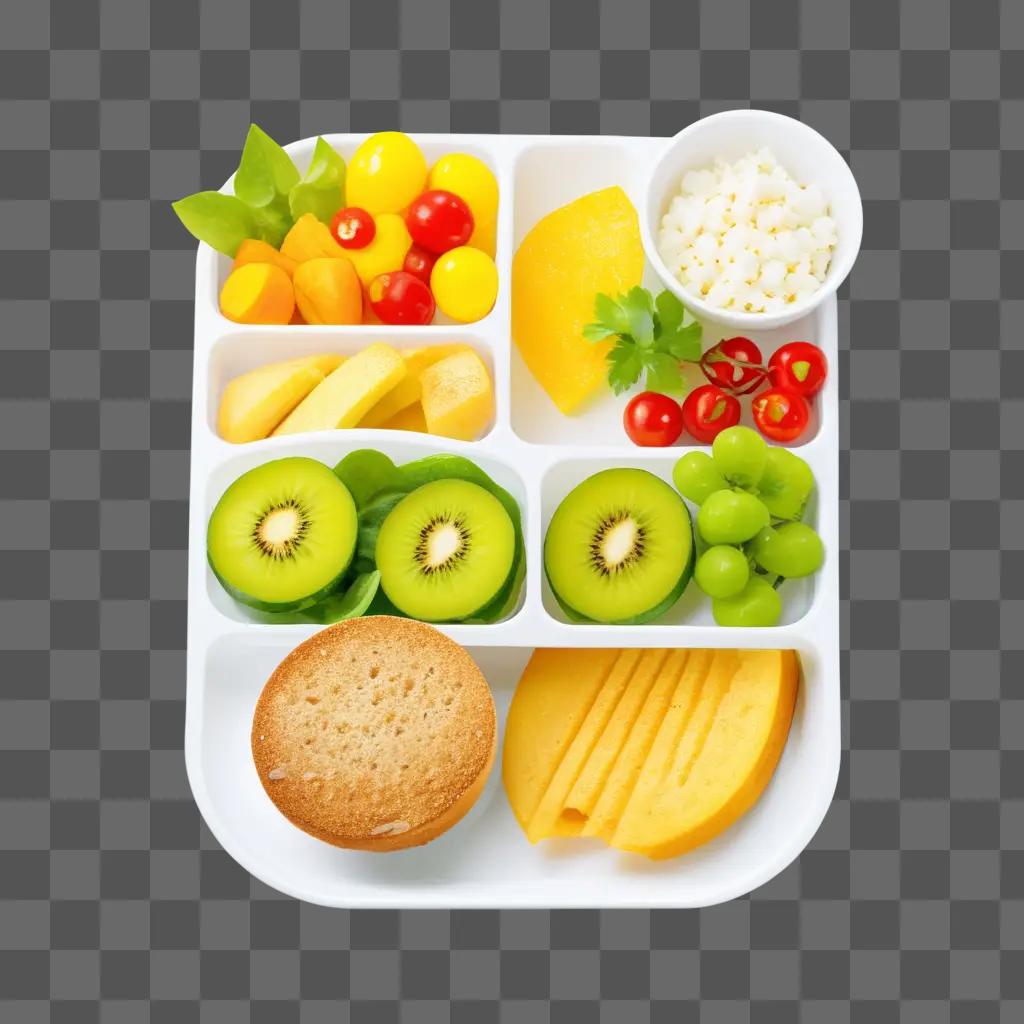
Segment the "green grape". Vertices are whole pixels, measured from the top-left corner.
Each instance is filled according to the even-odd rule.
[[[673,469],[673,482],[681,494],[695,504],[700,505],[714,492],[726,489],[728,485],[718,470],[714,461],[707,453],[695,450],[687,453],[678,460]]]
[[[761,501],[744,491],[725,490],[712,493],[700,508],[697,521],[701,536],[708,545],[741,544],[755,536],[761,529],[768,525],[770,518],[768,511]]]
[[[707,549],[698,560],[695,569],[695,578],[698,585],[704,593],[713,598],[729,597],[743,590],[749,578],[749,563],[745,554],[737,548],[729,545],[717,545]]]
[[[716,623],[721,626],[736,626],[759,627],[776,625],[781,617],[782,607],[781,599],[778,593],[762,576],[752,576],[742,591],[731,597],[713,599],[712,604],[713,615]]]
[[[712,448],[715,463],[720,473],[736,486],[744,488],[751,488],[757,485],[762,475],[766,461],[768,448],[765,441],[756,431],[744,426],[732,426],[722,431],[715,437]]]
[[[824,549],[820,538],[811,527],[798,522],[784,524],[774,529],[767,527],[759,532],[750,545],[751,553],[759,565],[769,572],[788,578],[797,578],[814,574],[821,566],[824,559]]]
[[[807,500],[814,488],[815,481],[811,469],[804,460],[789,450],[781,447],[769,447],[765,467],[758,485],[758,495],[773,517],[786,520],[796,520],[801,517]]]

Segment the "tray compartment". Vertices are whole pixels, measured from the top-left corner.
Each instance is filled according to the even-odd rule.
[[[474,349],[486,365],[494,386],[496,415],[487,429],[488,434],[498,420],[508,422],[508,388],[505,357],[496,358],[488,335],[464,325],[425,338],[413,328],[392,328],[386,338],[373,334],[322,328],[311,334],[302,326],[288,328],[286,332],[259,327],[230,331],[214,342],[208,356],[205,424],[215,439],[224,444],[217,434],[216,425],[219,404],[224,388],[230,380],[252,369],[303,356],[331,352],[353,356],[374,342],[384,342],[401,351],[431,345],[454,343],[464,344]],[[352,431],[346,431],[340,435],[346,438]]]
[[[469,442],[459,442],[396,431],[351,430],[318,432],[301,435],[292,435],[246,445],[222,445],[229,453],[211,472],[203,492],[201,522],[205,524],[221,495],[243,472],[274,459],[296,456],[314,458],[332,467],[351,451],[363,448],[372,448],[383,452],[399,465],[433,454],[448,453],[469,457],[497,483],[510,492],[519,504],[527,553],[531,546],[528,490],[522,476],[505,459],[482,454]],[[261,622],[262,617],[236,602],[225,592],[205,562],[205,527],[201,537],[193,537],[193,545],[203,543],[204,591],[209,606],[225,619],[240,623],[253,623],[255,629],[279,630],[286,626]],[[315,632],[320,627],[310,624],[297,627],[303,633]],[[466,630],[489,629],[494,626],[462,626]],[[527,577],[530,573],[529,553],[527,554]]]
[[[586,193],[614,185],[622,185],[639,212],[643,210],[645,177],[649,163],[660,153],[661,141],[656,139],[608,139],[569,141],[555,138],[525,147],[515,166],[514,245],[515,249],[540,218]],[[532,444],[610,445],[630,450],[634,448],[622,429],[622,412],[629,397],[600,396],[573,417],[561,414],[528,369],[514,343],[510,347],[511,389],[511,425],[517,437]],[[834,377],[838,357],[834,337],[821,312],[775,330],[752,333],[766,360],[780,346],[792,340],[807,340],[824,347]],[[809,443],[819,432],[823,407],[820,395],[812,405],[812,417],[807,430],[793,448]],[[705,349],[737,332],[705,321],[703,341]],[[656,275],[647,267],[643,283],[656,295],[663,287]],[[687,375],[691,388],[707,382],[695,366]],[[744,400],[742,423],[753,426],[748,400]],[[675,447],[697,446],[693,439],[684,435]]]
[[[498,179],[499,195],[497,247],[495,256],[499,271],[499,295],[494,308],[479,324],[500,323],[507,307],[507,268],[511,255],[508,238],[511,212],[512,176],[503,148],[493,136],[449,136],[416,134],[415,138],[426,158],[428,167],[445,154],[457,152],[474,155],[485,162]],[[220,315],[218,300],[219,292],[231,268],[232,259],[201,246],[198,264],[196,300],[212,311],[211,321],[217,331],[226,331],[238,326]],[[324,137],[348,162],[361,142],[370,134],[334,134],[324,133]],[[314,136],[284,146],[302,174],[311,158],[316,140]],[[355,325],[326,328],[300,324],[300,330],[313,332],[323,330],[357,331],[366,328],[379,335],[386,335],[393,328],[382,325]],[[458,325],[438,312],[438,323],[409,329],[427,337],[446,326]],[[268,331],[284,333],[295,328],[290,325],[266,327]],[[225,184],[226,191],[231,182]]]
[[[804,673],[788,743],[772,782],[753,810],[713,842],[678,859],[658,862],[612,850],[597,841],[548,841],[532,847],[515,820],[502,790],[499,759],[480,801],[459,825],[426,847],[380,857],[336,849],[303,834],[280,816],[262,790],[249,753],[250,718],[264,681],[292,646],[264,633],[259,636],[226,635],[211,646],[204,659],[204,684],[197,711],[201,721],[191,762],[194,782],[211,811],[216,838],[247,868],[276,887],[304,899],[338,906],[452,906],[475,904],[493,906],[595,906],[604,904],[614,888],[616,904],[690,906],[732,898],[780,870],[797,854],[826,811],[839,764],[838,720],[830,703],[837,695],[822,679],[822,665],[805,647],[802,651]],[[514,688],[532,647],[469,647],[489,681],[497,706],[500,737]],[[818,796],[808,800],[805,783],[809,773],[826,774]]]
[[[679,452],[635,449],[630,453],[568,457],[550,465],[541,482],[542,530],[545,534],[555,511],[568,492],[594,473],[610,468],[643,468],[672,484],[672,470]],[[732,630],[715,626],[710,601],[691,580],[679,601],[651,623],[645,624],[645,628],[702,626],[720,630],[722,646],[729,646]],[[775,630],[800,622],[815,604],[821,591],[822,573],[807,578],[788,580],[783,587],[783,615],[778,626],[754,630],[765,638],[758,646],[769,647],[784,646],[785,642],[772,638]],[[609,629],[604,625],[573,622],[560,607],[544,574],[541,570],[543,609],[550,618],[582,632]],[[817,489],[808,504],[804,521],[818,529],[818,494]],[[695,532],[697,508],[687,501]],[[620,626],[615,629],[630,631],[638,626]],[[673,632],[673,640],[665,640],[669,645],[678,643]],[[681,646],[699,645],[691,640]]]

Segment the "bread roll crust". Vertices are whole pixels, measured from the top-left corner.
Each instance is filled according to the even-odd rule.
[[[273,803],[295,826],[335,846],[380,852],[425,844],[451,827],[469,810],[484,788],[495,756],[497,731],[494,704],[486,679],[464,649],[428,624],[398,617],[372,616],[348,620],[324,629],[294,649],[274,671],[259,697],[254,716],[250,743],[259,780]]]

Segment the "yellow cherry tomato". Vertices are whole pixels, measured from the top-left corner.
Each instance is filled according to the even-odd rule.
[[[451,153],[440,158],[431,169],[428,180],[428,188],[447,190],[459,196],[468,204],[474,217],[474,231],[469,241],[469,245],[483,250],[493,257],[495,250],[495,241],[499,194],[497,181],[492,171],[483,161],[472,155],[464,153]]]
[[[353,264],[364,286],[368,286],[373,279],[381,274],[401,269],[412,240],[403,218],[395,213],[386,213],[375,216],[376,233],[372,241],[366,246],[360,249],[343,249],[344,254]]]
[[[474,322],[486,316],[493,306],[497,295],[498,275],[494,261],[481,250],[468,246],[460,246],[439,256],[431,272],[430,287],[439,308],[452,319],[463,322]]]
[[[403,209],[424,190],[427,176],[426,160],[417,144],[402,132],[386,131],[370,136],[359,146],[348,165],[346,183],[346,205],[364,208],[372,214],[395,213]]]

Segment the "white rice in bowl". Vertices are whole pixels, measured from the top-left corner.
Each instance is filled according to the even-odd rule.
[[[824,284],[838,233],[826,199],[817,185],[797,183],[766,147],[730,163],[720,159],[711,167],[686,173],[662,220],[658,240],[659,255],[684,288],[715,308],[754,313],[774,312],[809,297]]]

